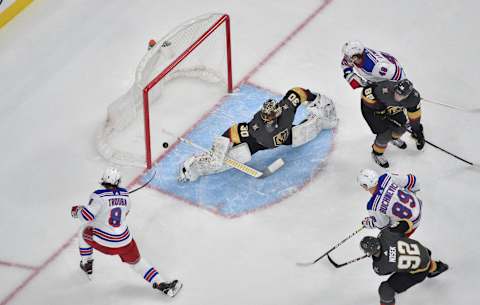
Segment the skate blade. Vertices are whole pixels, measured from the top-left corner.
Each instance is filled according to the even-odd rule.
[[[181,289],[182,289],[183,285],[182,283],[178,282],[175,287],[175,288],[170,290],[167,295],[172,298],[176,296]]]

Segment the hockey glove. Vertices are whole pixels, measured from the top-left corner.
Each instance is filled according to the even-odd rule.
[[[425,138],[423,132],[423,125],[421,124],[417,124],[419,125],[412,126],[412,136],[416,141],[416,146],[418,150],[422,150],[425,144]]]
[[[369,216],[362,220],[362,222],[361,222],[364,227],[368,229],[374,229],[375,227],[375,217],[371,216]]]
[[[72,206],[71,211],[71,216],[74,218],[78,218],[78,214],[81,210],[82,206],[76,205],[77,206]]]
[[[366,84],[365,80],[360,77],[360,76],[353,72],[347,74],[345,74],[344,77],[353,89],[358,89],[356,88],[364,87]]]

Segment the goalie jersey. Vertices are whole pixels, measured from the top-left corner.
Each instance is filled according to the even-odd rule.
[[[415,229],[420,223],[422,208],[422,201],[416,197],[415,192],[419,190],[417,179],[414,175],[410,174],[404,177],[394,176],[387,172],[379,177],[376,191],[367,204],[367,210],[376,228],[382,229],[402,219],[406,219],[412,222]]]
[[[274,148],[281,145],[292,145],[292,134],[291,134],[294,118],[297,110],[300,105],[312,101],[316,98],[316,95],[305,89],[298,87],[296,87],[289,90],[278,104],[278,105],[282,110],[281,114],[272,126],[266,126],[261,116],[261,111],[257,112],[248,124],[249,133],[258,143],[267,148]]]
[[[123,188],[117,188],[115,189],[102,189],[94,191],[90,196],[89,202],[87,206],[83,206],[80,212],[81,217],[78,218],[93,228],[93,240],[101,245],[112,248],[119,248],[127,245],[131,242],[132,237],[126,224],[125,219],[130,209],[130,203],[129,194],[127,190]]]

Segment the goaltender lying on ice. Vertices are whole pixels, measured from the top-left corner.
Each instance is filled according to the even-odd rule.
[[[222,136],[216,138],[210,150],[190,157],[182,164],[178,178],[179,182],[195,181],[201,176],[222,172],[230,168],[225,162],[226,158],[245,163],[251,160],[253,154],[261,150],[272,149],[282,145],[300,146],[312,140],[324,129],[334,128],[338,121],[333,101],[325,95],[314,93],[307,89],[296,87],[289,90],[279,102],[273,99],[269,99],[264,102],[262,107],[253,117],[252,121],[235,124],[225,131]],[[306,105],[308,112],[307,118],[298,125],[293,124],[297,109],[301,104]]]

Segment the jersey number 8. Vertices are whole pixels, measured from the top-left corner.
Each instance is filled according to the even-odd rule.
[[[111,226],[115,227],[119,227],[121,224],[121,220],[122,212],[121,208],[117,207],[115,208],[113,208],[110,212],[110,217],[108,221]]]

